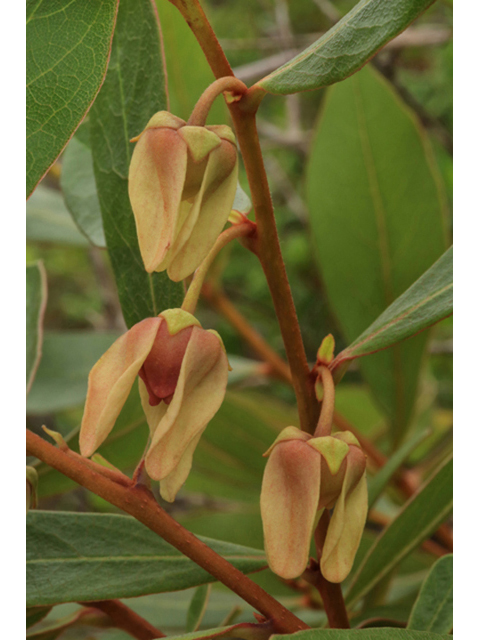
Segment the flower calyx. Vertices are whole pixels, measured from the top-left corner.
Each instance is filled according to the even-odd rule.
[[[80,451],[83,456],[90,457],[105,440],[112,429],[137,377],[142,405],[149,426],[151,441],[145,459],[145,468],[151,479],[160,480],[161,496],[172,502],[188,476],[195,448],[205,428],[222,404],[226,389],[229,365],[222,341],[216,332],[203,329],[196,317],[181,309],[170,309],[153,318],[148,318],[136,324],[113,344],[94,366],[90,372],[86,403],[80,433]]]
[[[168,276],[175,281],[179,281],[190,275],[206,257],[226,223],[231,211],[237,187],[238,159],[236,140],[232,130],[226,125],[194,126],[165,111],[160,111],[151,118],[143,132],[131,141],[136,142],[129,170],[129,195],[135,219],[140,250],[145,267],[148,272],[167,270]]]
[[[313,437],[295,427],[287,427],[281,433],[265,455],[269,456],[263,479],[261,498],[261,509],[267,558],[271,569],[278,575],[286,579],[292,579],[301,575],[308,564],[310,541],[317,519],[317,512],[325,508],[334,510],[328,528],[320,562],[322,574],[328,581],[338,583],[345,579],[351,569],[364,527],[368,508],[368,498],[366,480],[366,458],[356,438],[349,431],[330,436]]]

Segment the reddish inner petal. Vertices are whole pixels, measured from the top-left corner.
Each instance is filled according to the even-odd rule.
[[[185,328],[173,336],[169,334],[166,321],[161,321],[152,349],[139,372],[139,376],[145,384],[149,395],[149,405],[156,406],[163,400],[166,404],[170,404],[177,384],[184,355],[194,326]]]

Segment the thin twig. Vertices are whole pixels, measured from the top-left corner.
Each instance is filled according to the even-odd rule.
[[[86,602],[80,602],[81,605],[88,608],[93,607],[108,615],[115,626],[116,627],[125,631],[138,640],[153,640],[167,636],[119,600],[102,600],[104,601]]]
[[[54,446],[27,429],[27,453],[36,457],[115,506],[130,514],[220,581],[242,598],[273,623],[276,631],[280,633],[292,633],[309,627],[255,583],[177,522],[161,508],[150,491],[142,485],[126,487],[102,475],[86,464],[83,458],[70,455],[63,450]]]

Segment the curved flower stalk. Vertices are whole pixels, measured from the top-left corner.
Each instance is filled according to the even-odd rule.
[[[282,578],[291,579],[300,576],[308,565],[310,542],[319,510],[335,508],[329,524],[320,563],[322,573],[329,582],[337,583],[343,581],[350,571],[359,545],[366,519],[368,504],[366,477],[366,458],[356,438],[349,431],[330,436],[313,437],[295,427],[286,427],[265,455],[269,456],[263,479],[261,498],[261,510],[267,559],[272,570]]]
[[[129,195],[135,219],[140,250],[147,272],[167,270],[168,276],[176,282],[192,274],[209,252],[228,219],[235,196],[238,174],[238,160],[236,140],[232,130],[227,125],[209,126],[191,126],[181,119],[165,111],[160,111],[152,117],[143,132],[131,141],[137,142],[132,158],[129,171]]]
[[[151,440],[145,459],[145,468],[151,479],[160,480],[160,490],[163,498],[171,502],[188,476],[195,448],[205,428],[222,404],[226,388],[229,364],[221,338],[215,331],[204,330],[193,315],[180,309],[163,311],[158,317],[145,319],[135,325],[115,342],[93,367],[90,373],[86,403],[80,433],[80,450],[83,456],[91,456],[110,433],[138,374],[142,405],[150,428]]]

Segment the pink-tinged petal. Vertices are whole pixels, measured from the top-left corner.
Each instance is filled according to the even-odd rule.
[[[164,479],[160,480],[160,493],[163,499],[169,502],[174,502],[176,495],[187,479],[191,469],[193,456],[194,452],[203,432],[202,430],[190,443],[176,466]]]
[[[190,340],[186,350],[175,392],[165,415],[155,427],[151,445],[146,455],[146,468],[149,475],[154,479],[160,480],[169,475],[178,464],[189,444],[203,430],[222,404],[226,389],[228,374],[228,362],[223,346],[218,338],[211,333],[195,326],[192,331]]]
[[[238,159],[236,146],[227,141],[222,140],[222,144],[210,153],[201,188],[194,200],[188,219],[177,238],[178,248],[174,258],[167,271],[170,278],[175,281],[182,280],[193,272],[206,257],[226,223],[230,214],[234,200],[238,181]]]
[[[329,524],[321,559],[321,567],[322,573],[327,580],[334,583],[342,582],[350,573],[358,547],[360,543],[365,524],[368,508],[368,496],[365,466],[365,457],[362,451],[357,447],[351,447],[347,460],[347,467],[343,487],[335,506],[332,518]]]
[[[135,219],[140,250],[147,272],[153,272],[163,260],[176,235],[180,205],[187,166],[187,145],[176,130],[168,128],[149,128],[142,133],[135,147],[129,168],[129,196]]]
[[[79,439],[81,454],[88,457],[93,454],[109,434],[125,402],[140,368],[150,352],[162,318],[148,318],[135,325],[125,334],[118,339],[114,343],[93,367],[89,375],[87,396]]]
[[[320,490],[320,455],[303,441],[297,439],[281,442],[275,446],[269,457],[264,474],[260,502],[266,554],[270,568],[278,575],[286,579],[292,579],[301,575],[307,566],[312,532],[315,522]]]

